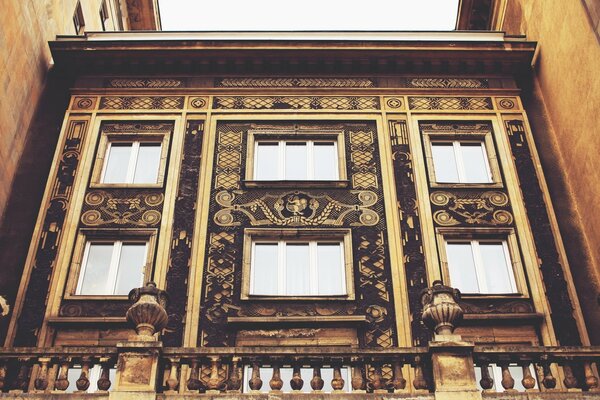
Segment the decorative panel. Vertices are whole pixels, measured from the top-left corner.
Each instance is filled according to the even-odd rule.
[[[200,319],[199,346],[234,346],[236,332],[227,322],[227,317],[299,316],[364,315],[368,321],[364,327],[359,328],[359,345],[367,347],[389,347],[397,344],[393,299],[386,231],[377,136],[373,123],[304,123],[298,124],[276,123],[222,123],[217,126],[215,164],[209,208],[212,217],[209,221],[205,268],[203,279],[202,308]],[[354,264],[354,285],[357,301],[323,301],[281,300],[273,301],[241,300],[242,266],[244,231],[246,227],[279,228],[283,227],[308,228],[346,227],[351,229]],[[293,131],[343,131],[348,174],[351,183],[348,189],[303,188],[302,190],[275,188],[242,188],[240,181],[245,174],[247,135],[249,131],[280,135]]]
[[[158,110],[183,109],[184,103],[184,96],[106,96],[101,98],[99,108],[105,110]]]
[[[232,88],[252,88],[275,87],[320,88],[369,88],[376,87],[376,83],[374,79],[366,78],[219,78],[215,80],[215,87]]]
[[[528,218],[530,222],[548,301],[552,310],[551,317],[554,325],[554,329],[561,345],[568,346],[581,345],[581,340],[573,312],[574,307],[569,294],[567,284],[561,262],[561,258],[556,243],[556,239],[553,233],[543,192],[539,182],[531,152],[529,143],[526,136],[523,121],[519,120],[506,120],[505,125],[514,159]]]
[[[161,339],[167,346],[181,346],[182,344],[186,305],[187,301],[189,272],[191,265],[191,255],[192,243],[195,238],[194,225],[197,206],[198,187],[200,176],[200,167],[204,125],[203,121],[192,120],[187,123],[184,142],[183,158],[179,174],[179,180],[177,196],[175,202],[171,243],[171,250],[166,280],[166,289],[170,296],[170,302],[167,310],[169,317],[168,325]]]
[[[392,149],[392,159],[394,171],[396,192],[400,217],[400,223],[402,235],[402,244],[404,259],[404,266],[408,288],[409,306],[411,317],[411,332],[414,346],[425,346],[431,338],[429,332],[421,320],[422,306],[420,300],[420,294],[422,290],[428,287],[427,275],[423,250],[422,235],[420,221],[420,213],[418,209],[416,194],[416,189],[413,171],[413,158],[410,150],[408,128],[405,120],[390,121],[390,130]]]
[[[411,78],[407,80],[407,87],[416,88],[439,88],[462,89],[472,89],[489,88],[489,82],[487,79],[469,78]]]
[[[233,110],[248,109],[254,110],[269,109],[281,110],[282,109],[305,110],[378,110],[380,106],[378,97],[371,96],[341,97],[307,96],[215,96],[213,102],[213,108],[218,109],[229,109]]]
[[[134,79],[120,78],[114,79],[106,79],[103,85],[108,88],[149,88],[153,89],[160,88],[176,88],[185,87],[185,80],[172,78],[148,78],[142,79],[138,78]]]
[[[493,107],[491,98],[487,97],[409,97],[408,101],[410,110],[492,110]]]
[[[57,252],[61,242],[65,217],[71,201],[73,190],[73,185],[80,159],[82,148],[88,125],[88,120],[69,120],[65,136],[58,162],[58,168],[55,175],[51,178],[53,183],[41,226],[41,233],[37,243],[33,262],[33,266],[23,301],[23,306],[18,321],[18,326],[14,346],[35,346],[37,341],[37,333],[42,324],[46,307],[46,293],[48,293],[50,279],[57,256]]]

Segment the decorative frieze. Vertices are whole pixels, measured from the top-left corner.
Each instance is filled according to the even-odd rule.
[[[183,109],[184,101],[184,96],[106,96],[101,98],[99,108],[103,110],[158,110],[179,109]]]
[[[165,78],[157,78],[135,79],[128,79],[125,78],[121,79],[109,79],[105,80],[104,86],[110,88],[150,88],[154,89],[159,88],[179,88],[185,86],[185,82],[183,79]]]
[[[491,98],[487,97],[408,97],[409,109],[414,110],[492,110],[493,107]]]
[[[376,87],[376,80],[369,78],[217,78],[215,81],[215,87],[232,88],[260,88],[277,87],[300,88],[369,88]]]
[[[379,98],[374,96],[349,96],[345,97],[301,96],[216,96],[213,101],[213,108],[217,109],[234,110],[241,110],[245,109],[256,110],[328,110],[376,110],[380,109]]]

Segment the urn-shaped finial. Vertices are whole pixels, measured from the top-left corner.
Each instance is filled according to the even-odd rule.
[[[168,316],[166,309],[169,300],[168,295],[165,291],[157,288],[155,282],[148,282],[144,287],[132,289],[129,294],[129,300],[133,303],[126,313],[127,320],[134,324],[137,335],[136,340],[145,341],[155,341],[154,334],[167,326]]]
[[[438,280],[433,282],[433,286],[423,290],[421,293],[421,302],[423,306],[422,317],[423,322],[438,335],[452,335],[457,324],[462,320],[463,314],[462,308],[458,303],[460,300],[460,290],[445,285]]]

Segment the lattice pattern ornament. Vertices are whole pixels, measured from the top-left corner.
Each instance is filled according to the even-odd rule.
[[[313,97],[305,96],[250,96],[246,97],[238,96],[215,96],[213,104],[213,108],[218,109],[252,109],[256,110],[267,109],[319,110],[376,110],[380,109],[379,98],[373,96],[351,97],[327,97],[317,96]]]
[[[88,121],[78,120],[72,120],[68,123],[65,140],[63,143],[56,175],[52,179],[53,183],[42,225],[41,234],[36,245],[33,268],[29,279],[21,313],[18,319],[18,327],[15,339],[14,346],[35,346],[37,342],[37,333],[42,324],[46,308],[45,295],[48,291],[50,278],[62,237],[64,220],[71,201],[73,190],[73,184],[79,163],[82,149],[82,144],[88,128]]]
[[[440,88],[463,89],[472,89],[489,88],[489,81],[486,79],[453,78],[452,78],[413,78],[408,80],[408,87],[417,88]]]
[[[111,96],[101,97],[100,105],[99,109],[114,110],[154,110],[183,109],[184,101],[184,97],[180,96]]]
[[[203,278],[202,305],[198,345],[207,346],[230,346],[235,344],[236,333],[227,324],[227,316],[267,316],[273,313],[279,316],[315,315],[366,315],[368,323],[359,333],[360,345],[370,347],[389,347],[397,344],[389,257],[386,242],[386,228],[382,190],[377,183],[382,179],[378,167],[379,155],[374,125],[363,123],[322,124],[312,123],[295,124],[281,123],[226,124],[217,125],[214,177],[209,208],[210,216],[206,267]],[[344,227],[352,229],[352,239],[356,300],[352,302],[317,302],[299,307],[283,300],[269,306],[265,303],[240,302],[242,275],[244,227],[256,227],[275,228],[284,226],[303,227]],[[361,179],[352,179],[353,185],[350,189],[303,190],[253,188],[244,191],[239,183],[245,171],[246,137],[248,130],[258,131],[262,130],[287,132],[312,130],[314,132],[334,130],[344,131],[344,137],[348,177],[363,174]]]
[[[160,78],[150,78],[146,79],[110,79],[105,82],[105,87],[118,88],[176,88],[184,86],[184,81],[180,79]]]
[[[215,80],[215,87],[240,88],[284,87],[313,88],[371,88],[376,86],[375,80],[366,78],[219,78]]]
[[[409,97],[409,108],[412,110],[493,110],[492,100],[488,97]]]

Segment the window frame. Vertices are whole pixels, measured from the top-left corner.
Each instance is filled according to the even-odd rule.
[[[78,35],[83,35],[85,32],[85,21],[81,3],[82,2],[78,1],[75,8],[72,18],[75,30],[75,34]]]
[[[447,253],[447,244],[453,242],[502,242],[507,262],[506,266],[509,272],[512,272],[511,281],[511,285],[514,292],[504,293],[477,293],[461,292],[464,298],[479,298],[477,297],[494,298],[529,297],[527,289],[524,269],[519,250],[518,243],[514,229],[510,228],[436,228],[436,236],[443,279],[451,286],[450,271]],[[476,264],[482,260],[474,260],[476,273],[481,272],[482,265]]]
[[[242,270],[242,287],[241,300],[248,300],[263,299],[276,300],[355,300],[354,286],[351,229],[260,229],[248,228],[244,230],[244,242]],[[255,243],[266,243],[285,242],[289,243],[298,242],[304,243],[309,242],[321,242],[342,243],[343,261],[340,267],[344,274],[346,294],[334,295],[290,295],[280,294],[274,295],[250,294],[254,280],[252,267]]]
[[[340,187],[344,188],[348,186],[346,167],[344,136],[343,130],[334,130],[320,129],[322,130],[288,131],[252,130],[248,131],[246,166],[245,179],[243,183],[245,187]],[[337,179],[329,180],[287,180],[283,179],[275,180],[257,180],[254,176],[257,160],[256,156],[259,142],[278,142],[279,149],[283,148],[281,143],[288,142],[312,142],[314,148],[314,143],[321,142],[333,142],[337,155],[336,163],[337,175]],[[278,163],[283,166],[282,159],[286,157],[280,149]]]
[[[81,294],[79,289],[85,273],[87,256],[92,243],[139,242],[145,242],[146,246],[145,252],[146,256],[145,262],[142,269],[142,286],[145,281],[150,280],[155,252],[157,234],[157,230],[153,229],[140,230],[116,229],[82,229],[78,234],[76,241],[72,259],[64,298],[69,299],[104,300],[108,299],[119,300],[128,300],[128,295],[111,294],[95,295],[85,294]],[[114,248],[111,257],[111,268],[116,268],[115,273],[118,272],[118,260],[113,260],[116,249]]]
[[[465,132],[459,131],[422,131],[423,137],[424,147],[429,183],[432,188],[499,188],[503,187],[501,172],[497,156],[493,138],[493,132],[491,130],[487,131]],[[463,163],[463,159],[457,157],[461,151],[456,149],[459,143],[481,143],[484,147],[484,158],[487,163],[486,167],[486,171],[491,180],[490,182],[437,182],[435,174],[435,167],[432,146],[436,143],[452,143],[458,169],[459,179],[464,173],[464,167],[460,168]]]
[[[99,142],[92,172],[90,187],[93,188],[163,188],[165,179],[170,138],[170,134],[165,132],[123,133],[107,133],[103,131]],[[135,161],[139,155],[139,148],[141,144],[150,143],[159,143],[161,147],[159,163],[156,183],[135,183],[131,182],[113,183],[107,183],[103,182],[104,176],[108,163],[108,157],[113,144],[120,144],[125,144],[132,143],[137,150]],[[128,167],[130,173],[135,171],[135,166],[136,162],[132,162],[133,154],[131,154]],[[130,179],[133,180],[133,175]]]
[[[107,30],[106,23],[110,18],[110,16],[107,5],[106,0],[102,0],[101,3],[99,10],[99,15],[102,28],[103,32]]]

